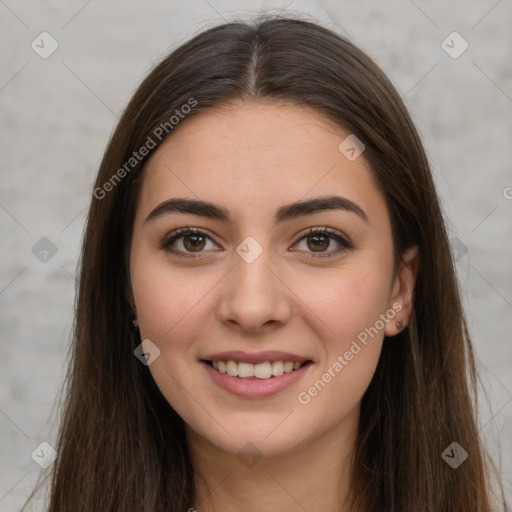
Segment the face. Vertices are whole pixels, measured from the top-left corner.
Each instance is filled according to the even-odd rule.
[[[364,156],[337,148],[350,133],[326,121],[309,108],[242,103],[207,111],[187,120],[169,137],[148,162],[139,194],[130,255],[130,271],[135,313],[145,347],[156,355],[148,368],[164,396],[186,423],[188,435],[224,452],[236,453],[250,441],[265,455],[274,456],[337,433],[356,429],[360,402],[376,368],[384,336],[397,334],[396,321],[407,322],[413,273],[406,264],[394,273],[391,226],[385,203]]]

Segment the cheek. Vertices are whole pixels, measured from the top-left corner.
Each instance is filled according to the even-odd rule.
[[[179,340],[174,340],[178,331],[180,340],[186,338],[187,326],[197,325],[194,320],[201,310],[204,315],[204,305],[208,294],[218,279],[210,272],[194,271],[174,268],[165,261],[165,256],[156,258],[142,253],[133,267],[132,272],[132,286],[137,308],[137,316],[142,336],[164,343],[171,339],[179,344]]]
[[[336,275],[332,273],[324,279],[316,278],[314,287],[307,278],[300,281],[303,296],[308,297],[307,304],[317,315],[310,315],[311,321],[315,323],[314,329],[322,340],[322,353],[319,368],[304,384],[297,398],[299,403],[311,412],[315,409],[327,424],[334,424],[356,407],[371,381],[379,359],[386,321],[391,321],[395,311],[387,311],[392,266],[386,272],[386,262],[381,262],[380,269],[378,264],[350,269],[341,269]],[[313,414],[304,420],[311,423],[318,414]]]
[[[321,336],[325,350],[332,356],[332,352],[337,352],[344,349],[352,340],[357,338],[359,334],[374,326],[379,319],[381,314],[385,313],[388,303],[392,270],[391,264],[368,260],[356,265],[349,265],[324,272],[317,272],[313,274],[298,274],[294,278],[294,290],[304,302],[303,313],[316,325],[314,330],[322,332]],[[376,327],[382,331],[381,321]],[[307,314],[308,310],[314,314]]]
[[[192,271],[172,266],[162,257],[141,252],[133,259],[132,276],[132,286],[137,308],[137,316],[141,339],[149,339],[154,342],[160,351],[159,355],[149,367],[151,374],[157,385],[171,405],[185,420],[193,423],[204,422],[204,418],[191,406],[190,396],[201,396],[201,392],[190,385],[190,376],[197,362],[193,351],[197,349],[191,341],[198,339],[198,329],[204,322],[205,309],[209,292],[218,280],[211,272]]]

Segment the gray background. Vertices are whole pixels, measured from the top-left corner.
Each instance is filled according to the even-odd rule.
[[[17,511],[32,488],[40,470],[30,454],[42,441],[55,441],[53,408],[64,377],[73,306],[77,255],[93,180],[107,141],[122,109],[146,72],[170,49],[205,28],[233,18],[270,9],[306,13],[353,40],[381,65],[403,96],[424,139],[452,233],[460,281],[486,394],[482,392],[479,410],[483,434],[497,463],[501,454],[503,475],[508,483],[512,478],[512,259],[512,181],[512,2],[508,0],[455,1],[451,2],[398,0],[388,1],[332,0],[271,2],[222,0],[160,1],[30,1],[0,0],[0,87],[1,135],[0,225],[2,229],[0,263],[1,388],[0,393],[0,511]],[[43,30],[49,32],[60,46],[51,56],[44,60],[30,46]],[[470,44],[467,50],[455,60],[440,45],[455,30]],[[43,262],[31,249],[45,236],[57,247],[57,253]],[[462,47],[456,40],[447,39],[454,52]]]

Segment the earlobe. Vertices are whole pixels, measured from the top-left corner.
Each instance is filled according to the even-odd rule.
[[[411,247],[404,252],[395,276],[393,283],[389,307],[393,307],[397,311],[400,304],[399,311],[396,315],[394,322],[390,322],[386,325],[385,332],[385,336],[392,337],[399,333],[403,328],[407,326],[412,311],[414,300],[414,290],[419,264],[419,249],[416,245]]]

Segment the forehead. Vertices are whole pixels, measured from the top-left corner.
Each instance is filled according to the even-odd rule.
[[[339,194],[365,207],[369,215],[386,215],[385,202],[375,182],[372,171],[363,154],[355,160],[339,149],[351,134],[345,129],[330,122],[311,108],[285,104],[235,103],[204,111],[184,121],[157,150],[146,165],[139,200],[140,215],[146,214],[159,203],[173,197],[189,197],[224,204],[240,219],[272,215],[283,204],[311,197]]]

